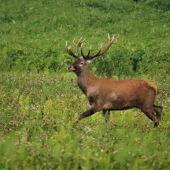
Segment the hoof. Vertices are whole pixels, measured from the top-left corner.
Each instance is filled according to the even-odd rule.
[[[73,123],[72,127],[76,127],[79,121],[77,119],[76,122]]]
[[[159,122],[155,122],[154,125],[154,127],[157,127],[159,124]]]

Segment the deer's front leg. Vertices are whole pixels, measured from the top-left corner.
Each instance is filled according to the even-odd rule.
[[[77,124],[80,120],[90,116],[97,112],[101,110],[99,106],[98,108],[95,104],[95,106],[93,105],[91,105],[89,110],[88,110],[81,114],[77,120],[76,121]]]
[[[80,120],[90,116],[96,112],[92,109],[90,109],[81,114],[77,120],[76,121],[77,124]]]

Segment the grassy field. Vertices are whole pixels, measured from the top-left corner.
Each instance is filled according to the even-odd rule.
[[[170,168],[170,113],[169,109],[170,91],[170,0],[104,0],[39,0],[35,1],[31,0],[1,0],[0,11],[0,105],[0,169],[66,169],[94,170],[99,169],[128,169],[141,170],[150,169],[157,170]],[[97,76],[108,77],[116,79],[125,79],[138,78],[152,81],[159,87],[160,93],[156,101],[158,105],[163,105],[164,109],[161,122],[157,128],[153,128],[153,123],[140,111],[136,109],[121,111],[112,111],[110,122],[106,123],[101,113],[97,113],[92,116],[82,120],[76,127],[71,126],[81,113],[85,111],[89,106],[86,96],[81,92],[76,83],[76,75],[67,71],[68,65],[73,62],[73,58],[66,53],[65,42],[72,46],[73,51],[75,51],[72,40],[82,37],[86,39],[84,47],[86,53],[91,45],[95,54],[103,41],[105,47],[108,42],[107,37],[108,33],[115,36],[116,41],[104,56],[94,59],[90,66],[92,73]]]

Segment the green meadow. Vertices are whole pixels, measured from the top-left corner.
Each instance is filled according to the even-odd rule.
[[[110,169],[135,170],[156,170],[169,169],[170,165],[170,70],[170,0],[68,0],[1,0],[0,5],[0,170],[30,170],[35,169],[54,170],[106,170]],[[75,59],[67,54],[65,46],[67,41],[71,49],[75,52],[73,40],[78,41],[82,36],[85,40],[83,48],[85,54],[92,45],[92,53],[96,53],[103,42],[103,50],[108,42],[107,36],[109,32],[111,36],[115,35],[115,42],[103,56],[95,58],[89,66],[93,74],[98,77],[106,77],[116,79],[143,79],[152,81],[159,87],[160,91],[155,103],[164,107],[162,118],[158,127],[154,128],[153,123],[138,109],[111,112],[111,120],[107,123],[100,112],[80,121],[77,126],[72,126],[78,116],[89,108],[89,104],[87,98],[77,86],[75,73],[69,72],[67,68]]]

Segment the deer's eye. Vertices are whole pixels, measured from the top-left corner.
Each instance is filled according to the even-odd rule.
[[[85,63],[81,62],[80,65],[83,65]]]

